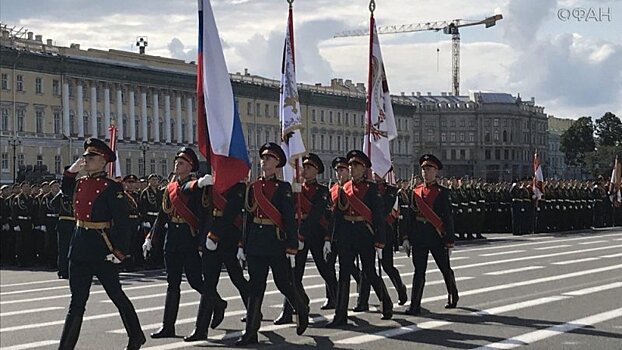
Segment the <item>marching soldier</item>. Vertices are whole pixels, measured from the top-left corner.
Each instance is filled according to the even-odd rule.
[[[59,182],[54,180],[49,183],[50,190],[45,194],[40,196],[39,205],[40,228],[44,235],[44,242],[41,259],[49,268],[57,268],[57,252],[58,248],[57,235],[58,212],[52,203],[54,198],[60,191],[60,186]]]
[[[337,200],[337,209],[335,213],[335,232],[337,239],[340,266],[337,303],[334,319],[326,326],[330,328],[337,328],[347,324],[347,310],[349,298],[350,277],[355,256],[360,256],[364,276],[372,285],[382,305],[382,320],[391,319],[393,312],[391,299],[386,286],[375,270],[375,255],[382,261],[382,252],[386,242],[383,200],[378,190],[376,183],[367,180],[365,174],[371,166],[371,162],[365,153],[357,150],[351,150],[347,155],[350,172],[352,179],[346,182]]]
[[[329,223],[325,216],[328,203],[329,192],[327,187],[318,184],[316,176],[324,172],[324,166],[318,155],[310,153],[303,157],[303,174],[304,182],[301,189],[300,200],[301,223],[298,229],[299,250],[296,256],[296,265],[294,271],[294,282],[298,291],[303,291],[302,280],[308,255],[310,251],[318,270],[328,289],[328,297],[324,309],[334,306],[337,284],[335,268],[323,259],[324,242],[329,235]],[[274,322],[275,325],[291,323],[293,318],[293,307],[285,300],[281,314]]]
[[[225,264],[230,279],[239,292],[245,306],[247,306],[249,291],[249,283],[244,277],[242,268],[237,259],[238,253],[242,248],[243,204],[246,187],[244,181],[234,185],[223,193],[218,193],[211,187],[214,220],[205,238],[205,250],[202,256],[202,267],[204,284],[197,315],[196,325],[193,333],[183,339],[187,341],[207,340],[208,326],[214,329],[222,322],[227,304],[219,295],[217,289],[222,265]]]
[[[11,256],[14,256],[14,251],[12,242],[11,219],[11,210],[8,202],[11,195],[11,186],[7,185],[3,185],[0,189],[0,256],[1,260],[0,263],[3,265],[11,263]]]
[[[136,192],[140,194],[138,202],[141,214],[142,227],[144,228],[144,232],[147,234],[154,224],[161,206],[163,191],[159,187],[159,177],[155,174],[150,174],[147,179],[148,186],[141,191],[138,188],[140,184],[136,182]],[[163,248],[161,244],[153,247],[150,253],[148,264],[148,268],[156,268],[159,266],[163,266]],[[144,242],[144,237],[147,235],[143,233],[142,235],[138,235],[137,238],[141,246]]]
[[[276,179],[276,170],[283,167],[286,163],[286,157],[280,146],[274,143],[266,143],[260,149],[262,175],[247,188],[245,202],[246,209],[249,215],[248,230],[244,243],[244,250],[239,259],[247,259],[250,279],[249,296],[247,307],[246,328],[242,337],[236,342],[238,346],[258,343],[257,334],[260,327],[261,315],[261,307],[266,287],[267,275],[270,267],[276,285],[279,290],[293,307],[298,316],[296,331],[298,335],[302,335],[308,326],[308,306],[301,290],[296,290],[297,286],[288,279],[290,265],[295,268],[295,257],[298,251],[298,239],[296,233],[294,210],[294,203],[290,184]]]
[[[138,179],[136,175],[130,174],[124,177],[122,181],[124,192],[127,198],[129,209],[129,218],[131,234],[130,247],[130,255],[124,264],[123,268],[130,271],[137,267],[142,265],[142,245],[144,241],[144,236],[140,219],[140,212],[139,195],[136,189]]]
[[[133,305],[122,290],[116,265],[121,262],[129,250],[129,238],[128,205],[121,186],[116,182],[106,177],[105,167],[108,162],[114,162],[116,158],[115,154],[102,140],[91,138],[85,141],[83,157],[78,160],[63,174],[62,191],[69,197],[73,197],[76,223],[69,250],[69,281],[72,295],[60,342],[59,349],[74,349],[78,340],[84,312],[93,276],[97,276],[110,298],[118,309],[129,338],[127,349],[139,349],[146,341]],[[87,175],[75,180],[79,171],[85,171]]]
[[[434,155],[425,154],[419,160],[424,181],[412,191],[413,215],[413,228],[404,239],[403,248],[409,256],[412,249],[412,258],[415,269],[410,306],[406,313],[418,316],[421,312],[421,301],[425,283],[428,255],[431,253],[444,279],[448,293],[448,301],[444,308],[455,308],[459,298],[455,277],[450,265],[450,254],[455,241],[449,190],[437,183],[437,172],[442,169],[442,163]]]
[[[401,279],[399,271],[395,268],[393,260],[393,246],[396,239],[393,233],[395,232],[394,228],[395,220],[397,213],[393,208],[397,197],[397,191],[396,187],[390,185],[381,177],[376,174],[375,177],[379,193],[383,199],[383,206],[384,210],[383,214],[385,219],[386,241],[383,250],[381,263],[383,268],[389,277],[398,292],[398,305],[404,305],[407,301],[407,289]],[[369,310],[368,302],[370,294],[370,285],[366,278],[363,278],[359,291],[358,301],[354,311],[360,312]]]
[[[19,266],[24,267],[31,266],[35,257],[35,240],[33,222],[37,221],[36,204],[31,192],[31,185],[27,182],[23,182],[20,187],[21,191],[19,195],[13,197],[11,207],[13,227],[13,231],[15,232],[17,260]]]
[[[58,212],[57,235],[57,243],[58,248],[57,255],[58,277],[61,279],[69,279],[69,261],[68,256],[71,237],[75,229],[76,223],[72,201],[72,198],[61,191],[52,199],[52,206],[57,214]],[[69,169],[68,165],[65,170]]]
[[[168,283],[165,302],[162,327],[157,331],[151,334],[151,338],[166,338],[175,337],[175,325],[179,307],[182,273],[184,273],[191,287],[201,294],[203,289],[203,282],[199,250],[202,244],[198,233],[202,231],[206,217],[204,209],[208,207],[203,188],[211,184],[211,175],[207,175],[198,180],[194,180],[191,176],[191,172],[196,172],[200,164],[194,151],[187,147],[182,147],[175,156],[175,177],[171,179],[166,189],[158,216],[150,232],[143,245],[143,251],[145,256],[160,239],[164,241],[164,257]]]

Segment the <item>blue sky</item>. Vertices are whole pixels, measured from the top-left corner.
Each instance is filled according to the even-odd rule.
[[[622,22],[622,0],[377,0],[376,19],[378,25],[401,24],[457,19],[481,19],[496,13],[503,13],[504,19],[490,29],[479,26],[462,29],[461,64],[461,94],[467,94],[469,90],[498,91],[521,95],[525,100],[535,96],[537,104],[545,107],[545,112],[559,117],[572,118],[588,115],[599,118],[607,111],[622,115]],[[11,26],[24,27],[62,46],[77,42],[84,48],[136,50],[133,45],[137,36],[146,35],[149,39],[148,54],[194,60],[196,53],[197,0],[116,0],[100,1],[78,0],[0,0],[0,20]],[[294,4],[298,82],[327,84],[334,77],[366,82],[367,41],[363,37],[332,39],[334,32],[368,27],[368,1],[346,0],[296,0]],[[287,10],[286,0],[213,0],[212,3],[223,42],[229,70],[234,73],[248,68],[251,73],[278,79]],[[385,35],[380,38],[391,92],[395,94],[417,92],[438,94],[451,90],[451,62],[450,37],[440,33],[422,33]],[[599,20],[570,18],[564,21],[558,17],[578,9],[602,11],[610,15]]]

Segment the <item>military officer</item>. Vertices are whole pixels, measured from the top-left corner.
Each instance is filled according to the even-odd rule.
[[[129,174],[122,178],[122,182],[125,196],[126,195],[129,207],[129,217],[131,234],[130,247],[130,255],[124,264],[124,269],[130,271],[137,267],[141,267],[143,262],[142,251],[142,245],[144,241],[144,235],[141,224],[140,213],[140,199],[139,194],[136,189],[138,179],[137,175]]]
[[[8,264],[10,263],[15,252],[13,248],[11,225],[11,210],[9,204],[9,198],[11,195],[11,186],[7,185],[3,185],[0,189],[0,257],[2,265]]]
[[[17,260],[19,266],[24,267],[32,266],[35,255],[35,240],[33,223],[38,220],[36,211],[37,208],[32,193],[32,186],[27,182],[23,182],[20,186],[21,192],[17,195],[13,197],[11,204],[12,221],[14,226],[13,231],[15,232]]]
[[[287,299],[298,315],[296,334],[302,335],[308,326],[308,304],[302,295],[302,291],[295,291],[296,287],[288,277],[288,269],[295,266],[295,257],[298,251],[298,240],[296,229],[291,185],[276,178],[276,170],[286,165],[286,157],[281,147],[274,143],[267,143],[262,146],[259,151],[261,162],[262,175],[247,188],[245,202],[246,209],[248,213],[248,231],[245,237],[243,253],[238,258],[248,260],[248,270],[250,278],[249,297],[247,304],[246,328],[242,337],[235,344],[242,345],[254,344],[258,342],[257,335],[260,326],[261,316],[261,307],[265,291],[268,272],[270,267],[276,285],[279,290]]]
[[[442,164],[438,158],[430,154],[424,154],[419,160],[424,182],[413,189],[412,196],[413,209],[411,213],[414,225],[404,240],[403,247],[408,256],[412,253],[412,257],[415,270],[411,295],[411,304],[406,314],[417,315],[421,314],[421,301],[424,287],[428,256],[430,252],[443,276],[448,293],[448,301],[444,308],[455,308],[459,298],[457,287],[453,271],[450,266],[450,253],[455,241],[453,225],[453,219],[448,189],[437,183],[437,172],[442,169]]]
[[[303,170],[302,175],[304,179],[300,193],[294,196],[300,196],[300,200],[296,199],[296,208],[298,208],[296,215],[300,212],[300,224],[298,230],[299,250],[296,256],[296,265],[294,271],[294,280],[297,290],[303,291],[302,280],[308,255],[310,251],[318,270],[328,289],[327,307],[334,307],[337,283],[334,265],[328,264],[323,258],[323,249],[325,240],[329,235],[329,223],[326,217],[329,193],[327,187],[319,184],[316,175],[324,172],[324,164],[316,153],[310,153],[302,158]],[[282,313],[273,323],[282,324],[291,323],[293,318],[293,308],[285,299]]]
[[[128,205],[121,186],[116,182],[106,177],[105,167],[108,162],[114,162],[116,158],[115,154],[102,140],[91,138],[85,141],[83,157],[79,159],[63,174],[62,191],[74,201],[76,224],[69,248],[69,281],[71,293],[71,299],[59,345],[59,349],[74,349],[78,340],[84,312],[93,276],[96,276],[117,308],[129,337],[127,349],[139,349],[146,341],[133,305],[122,290],[116,265],[121,262],[129,250],[129,238]],[[75,180],[79,171],[84,171],[87,175]]]
[[[211,175],[206,175],[198,180],[191,178],[191,172],[196,172],[199,167],[199,162],[196,154],[191,148],[183,147],[176,153],[174,169],[175,175],[167,186],[158,216],[150,232],[143,245],[144,257],[153,248],[152,241],[164,240],[164,257],[167,276],[167,288],[162,328],[151,334],[151,338],[166,338],[175,337],[175,325],[179,307],[182,273],[185,273],[188,282],[192,288],[201,294],[203,289],[203,281],[201,269],[201,260],[199,252],[202,243],[199,234],[206,223],[205,209],[208,205],[203,188],[211,184]]]
[[[347,310],[349,298],[350,277],[355,256],[360,256],[364,276],[372,285],[382,305],[382,319],[391,319],[393,311],[391,299],[384,283],[375,271],[375,256],[382,260],[382,251],[386,242],[385,219],[382,199],[375,182],[367,180],[366,174],[372,163],[364,152],[357,150],[351,150],[347,155],[351,179],[344,184],[337,201],[337,209],[335,213],[335,233],[337,240],[340,267],[337,304],[333,320],[326,326],[330,328],[337,328],[347,324]]]
[[[58,277],[61,279],[69,279],[69,263],[68,256],[70,240],[76,225],[76,218],[75,220],[72,198],[61,191],[52,199],[52,206],[58,215],[57,232],[57,236],[58,248],[57,255]],[[70,169],[68,165],[64,170]]]
[[[52,203],[54,198],[60,191],[60,183],[55,180],[49,182],[49,186],[50,190],[44,195],[40,196],[39,205],[40,228],[44,235],[44,242],[42,254],[43,260],[49,268],[57,268],[57,244],[57,225],[59,216],[58,212]]]
[[[144,232],[148,233],[154,224],[161,206],[163,192],[159,187],[159,177],[155,174],[150,174],[147,178],[147,187],[142,190],[138,189],[140,185],[137,180],[135,192],[140,194],[138,201],[141,214],[142,225]],[[147,267],[151,269],[159,266],[163,266],[163,246],[160,244],[153,247],[147,262]],[[143,234],[141,238],[139,235],[140,244],[143,245],[145,234]]]

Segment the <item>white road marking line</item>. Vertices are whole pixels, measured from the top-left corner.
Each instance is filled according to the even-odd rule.
[[[577,259],[562,261],[551,263],[554,265],[567,265],[577,263],[592,261],[600,260],[600,257],[589,257],[587,258]]]
[[[622,287],[622,282],[615,282],[605,285],[597,286],[583,289],[564,293],[562,293],[563,295],[576,296],[581,296],[611,289]]]
[[[10,312],[0,313],[0,317],[19,315],[32,313],[36,313],[50,311],[64,309],[64,307],[44,307],[46,308],[29,309]]]
[[[478,256],[485,257],[501,255],[517,253],[521,253],[527,251],[525,250],[514,250],[510,251],[505,251],[493,253],[481,254]]]
[[[373,334],[362,335],[344,339],[335,342],[335,344],[361,344],[406,334],[418,331],[424,329],[431,329],[440,327],[451,324],[454,322],[440,321],[428,321],[417,325],[413,325],[384,330]],[[492,308],[473,313],[473,314],[482,316],[499,314],[553,302],[573,298],[570,296],[560,295],[541,298]],[[607,285],[590,288],[590,293],[594,293],[603,290],[620,287],[622,283],[617,282]],[[588,291],[588,289],[573,291],[577,293],[583,293]],[[437,324],[433,322],[445,322],[442,324]]]
[[[64,286],[48,287],[35,289],[23,290],[19,290],[7,292],[0,292],[0,296],[5,296],[10,295],[21,294],[37,292],[43,292],[47,291],[63,289],[67,289],[70,288],[66,285],[62,285]]]
[[[601,257],[603,258],[611,258],[622,257],[622,253],[618,253],[617,254],[605,255]]]
[[[511,248],[535,245],[539,245],[552,243],[559,242],[559,237],[546,237],[550,240],[521,243],[502,245],[498,245],[487,247],[478,248],[464,249],[460,245],[452,254],[457,254],[461,253],[479,251],[487,250],[491,250],[507,248]],[[596,239],[594,238],[601,239],[604,237],[614,236],[618,236],[618,233],[613,233],[609,234],[593,236],[589,236],[573,238],[564,239],[564,243],[575,241],[583,240]],[[622,241],[622,238],[614,239],[615,240]],[[494,242],[495,238],[488,241]],[[464,248],[468,248],[466,245]]]
[[[40,341],[31,343],[23,344],[7,347],[3,347],[2,350],[24,350],[31,349],[48,346],[53,345],[60,343],[60,341],[58,340],[48,340],[44,341]]]
[[[620,317],[622,317],[622,307],[614,310],[609,311],[589,316],[562,324],[556,325],[548,328],[527,333],[510,338],[496,343],[492,343],[476,349],[478,350],[501,349],[512,349],[521,346],[527,345],[558,335],[606,321]]]
[[[58,282],[62,282],[67,283],[67,280],[59,279],[52,279],[50,280],[36,281],[19,283],[7,284],[0,285],[0,288],[12,287],[19,286],[23,286],[37,284],[49,283]]]
[[[494,275],[492,276],[503,275],[513,273],[539,269],[544,268],[543,266],[529,266],[525,267],[519,268],[489,272],[484,274],[487,275]]]
[[[543,247],[539,247],[533,248],[536,250],[543,250],[554,249],[561,248],[570,247],[573,245],[562,244],[560,245],[551,246]]]
[[[598,241],[582,242],[581,242],[577,244],[583,245],[587,245],[601,243],[606,243],[609,241],[605,240],[596,240]]]

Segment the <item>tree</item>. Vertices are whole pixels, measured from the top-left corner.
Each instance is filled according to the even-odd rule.
[[[560,151],[564,153],[566,162],[568,165],[577,166],[585,166],[585,154],[594,151],[596,146],[594,138],[594,126],[591,117],[582,117],[572,124],[570,128],[561,135],[560,144]]]
[[[599,145],[604,146],[616,146],[622,144],[622,121],[614,114],[608,111],[603,117],[595,121],[596,127],[596,134],[598,137]]]

